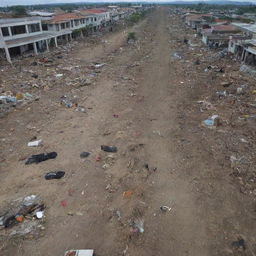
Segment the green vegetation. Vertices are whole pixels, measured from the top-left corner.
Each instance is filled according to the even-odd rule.
[[[82,36],[88,36],[90,31],[92,27],[91,23],[90,25],[79,29],[74,30],[72,33],[72,34],[75,38],[78,37],[82,34],[84,35]]]
[[[22,6],[12,6],[11,8],[10,6],[11,11],[12,11],[14,16],[16,17],[20,17],[28,15],[27,14],[26,8]]]
[[[128,19],[128,24],[132,25],[138,22],[145,17],[146,13],[146,11],[141,11],[143,12],[138,12],[131,14],[129,18]]]
[[[129,32],[127,36],[127,42],[131,40],[135,41],[136,40],[136,36],[135,32]]]

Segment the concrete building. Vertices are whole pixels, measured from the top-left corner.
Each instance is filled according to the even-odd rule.
[[[36,17],[29,17],[25,18],[20,18],[0,19],[0,49],[4,49],[7,61],[11,63],[11,57],[15,55],[21,54],[29,50],[33,50],[36,55],[40,52],[45,51],[49,51],[49,43],[50,39],[55,37],[54,34],[43,31],[42,26],[42,18]]]
[[[252,38],[256,39],[256,24],[254,23],[255,24],[239,23],[233,23],[231,24],[238,28],[242,31],[246,33],[246,34],[251,36]]]
[[[204,29],[202,32],[202,41],[203,43],[211,48],[226,47],[228,47],[230,39],[230,36],[235,35],[241,32],[242,31],[238,28],[234,26],[229,24],[230,25],[212,25],[210,29]]]
[[[79,13],[84,16],[86,17],[90,17],[90,24],[93,28],[95,32],[96,31],[100,29],[102,27],[108,26],[111,20],[110,11],[106,10],[108,9],[98,8],[94,8],[96,9],[90,9],[80,10]]]

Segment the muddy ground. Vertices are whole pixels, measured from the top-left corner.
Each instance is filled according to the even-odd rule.
[[[254,173],[255,153],[255,129],[253,95],[254,78],[239,72],[239,62],[229,56],[218,58],[218,51],[212,51],[200,45],[200,39],[194,38],[194,31],[186,27],[180,17],[163,8],[155,10],[134,27],[120,30],[96,39],[92,42],[84,41],[73,42],[70,46],[48,55],[53,61],[33,66],[37,58],[29,58],[19,61],[13,66],[1,66],[2,91],[27,92],[38,98],[16,107],[1,117],[1,172],[0,201],[3,207],[16,198],[34,194],[39,195],[46,205],[45,214],[40,231],[22,236],[10,236],[6,228],[1,231],[1,255],[21,255],[46,256],[64,255],[65,250],[93,248],[97,255],[163,256],[206,255],[256,255],[255,222],[256,215]],[[58,152],[57,158],[36,164],[24,165],[25,159],[35,153]],[[44,180],[45,173],[63,169],[67,174],[60,180]],[[210,129],[201,122],[214,114],[220,115],[218,126]],[[42,147],[28,148],[27,143],[34,137],[44,140]],[[73,99],[77,105],[68,108],[60,102],[63,94]],[[100,149],[100,145],[109,145],[118,147],[118,153],[106,153]],[[127,45],[126,39],[128,31],[135,31],[137,41]],[[92,154],[83,160],[79,154],[85,150]],[[247,84],[242,94],[237,92],[237,87]],[[95,68],[94,63],[106,63],[101,68]],[[160,206],[168,206],[171,210],[161,211]],[[184,37],[191,39],[190,45],[183,42]],[[134,223],[144,224],[140,231]],[[39,76],[30,80],[34,72]],[[226,91],[229,96],[216,93]],[[211,64],[214,68],[206,70]]]

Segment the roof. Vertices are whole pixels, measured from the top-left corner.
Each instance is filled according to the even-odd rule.
[[[210,14],[188,14],[186,17],[190,20],[199,20],[203,18],[204,17],[212,17],[212,15]]]
[[[4,25],[16,23],[24,22],[39,21],[43,19],[39,17],[25,17],[23,18],[8,18],[0,19],[0,25]]]
[[[80,13],[85,14],[99,14],[109,12],[105,9],[101,8],[96,8],[94,9],[89,9],[81,10]]]
[[[63,14],[60,14],[55,16],[47,22],[50,23],[58,23],[72,20],[77,19],[81,19],[82,17],[81,15],[74,13],[67,13]]]
[[[221,24],[223,25],[212,25],[212,30],[216,32],[227,32],[225,31],[229,32],[232,31],[236,32],[234,31],[239,31],[239,29],[233,25],[229,24],[230,25],[225,25]]]
[[[54,13],[39,11],[32,11],[28,13],[31,15],[34,16],[36,15],[39,16],[47,17],[55,15],[54,14]]]
[[[207,33],[208,32],[204,33],[204,37],[205,35],[208,39],[212,40],[210,39],[215,40],[230,40],[230,35],[228,34],[217,34]]]
[[[232,23],[233,25],[244,30],[246,30],[253,33],[256,33],[256,24],[239,23]]]

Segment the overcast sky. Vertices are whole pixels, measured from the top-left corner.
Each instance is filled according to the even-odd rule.
[[[0,0],[0,6],[15,5],[29,5],[38,4],[57,3],[66,3],[85,2],[101,2],[103,1],[108,2],[106,1],[113,2],[123,2],[121,1],[128,2],[138,2],[138,0],[93,0],[86,1],[80,0]],[[238,0],[241,2],[252,2],[256,3],[256,0]],[[173,0],[151,0],[152,3],[152,1],[156,2],[159,1],[163,2],[164,1],[175,1]],[[139,0],[140,1],[150,1],[150,0]],[[182,0],[185,1],[194,1],[192,0]],[[202,2],[208,0],[201,0]]]

